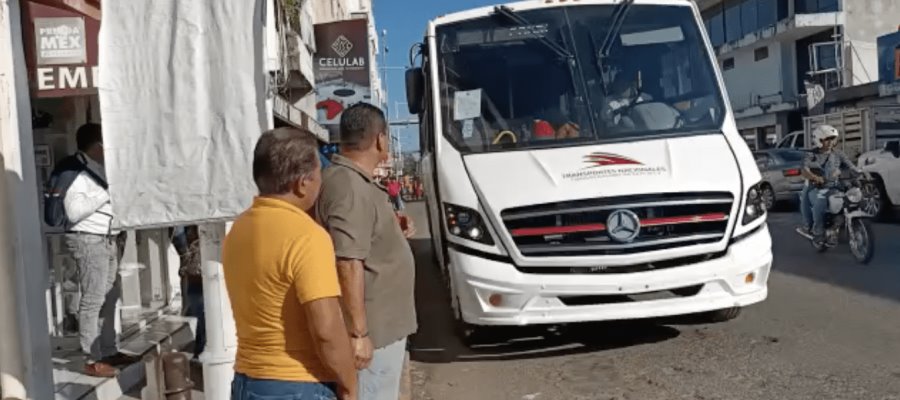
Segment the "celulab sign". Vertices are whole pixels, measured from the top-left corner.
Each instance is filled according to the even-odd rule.
[[[316,25],[315,34],[317,51],[314,57],[317,103],[317,119],[320,124],[327,128],[332,142],[340,142],[338,125],[342,112],[351,105],[360,102],[371,102],[370,75],[370,57],[368,21],[363,18]]]

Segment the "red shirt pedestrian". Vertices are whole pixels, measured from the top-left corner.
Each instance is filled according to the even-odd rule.
[[[401,186],[399,182],[399,181],[394,180],[390,180],[387,185],[387,190],[389,195],[393,198],[395,198],[400,195],[401,190]]]

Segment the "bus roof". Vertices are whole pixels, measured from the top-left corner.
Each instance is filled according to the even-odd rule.
[[[517,11],[566,6],[593,5],[613,5],[621,2],[621,0],[527,0],[523,1],[503,4]],[[493,12],[496,6],[485,6],[443,15],[436,18],[431,22],[435,25],[440,25],[487,16]],[[635,4],[666,5],[685,6],[689,6],[695,3],[691,0],[635,0]]]

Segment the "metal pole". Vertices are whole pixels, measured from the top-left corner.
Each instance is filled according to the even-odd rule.
[[[211,399],[229,399],[230,389],[234,374],[233,366],[237,349],[236,331],[230,302],[225,285],[223,266],[221,260],[222,244],[228,228],[224,222],[203,224],[199,227],[202,265],[204,306],[206,321],[207,342],[200,359],[203,364],[204,388],[205,397]]]
[[[30,100],[24,55],[20,14],[20,2],[16,0],[0,0],[0,111],[0,158],[4,175],[0,177],[0,213],[4,214],[0,219],[0,284],[0,382],[0,399],[52,399],[54,391],[46,297],[49,279],[39,218],[37,196],[38,192],[30,114]]]
[[[381,39],[382,57],[381,67],[382,65],[382,85],[384,98],[383,101],[385,108],[389,108],[388,87],[388,77],[386,68],[387,64],[386,55],[387,57],[388,48],[386,40],[387,34],[387,30],[382,30]],[[386,114],[389,115],[389,112]]]

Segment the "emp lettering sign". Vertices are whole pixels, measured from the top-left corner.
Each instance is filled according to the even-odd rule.
[[[61,67],[40,67],[36,69],[37,88],[41,91],[69,89],[96,89],[98,70],[98,66],[77,66],[69,67],[63,66]]]
[[[85,35],[85,25],[82,17],[58,17],[54,18],[35,18],[34,22],[37,51],[37,65],[52,65],[81,64],[86,62],[87,54]]]

